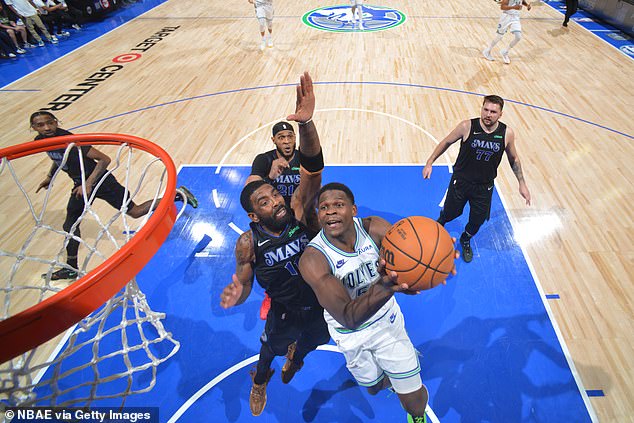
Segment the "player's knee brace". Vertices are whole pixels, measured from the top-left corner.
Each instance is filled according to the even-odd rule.
[[[323,154],[321,148],[317,155],[310,157],[303,154],[300,148],[299,157],[300,161],[300,165],[310,173],[314,173],[323,170],[324,166]]]

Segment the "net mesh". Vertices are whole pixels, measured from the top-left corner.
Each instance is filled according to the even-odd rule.
[[[0,320],[5,320],[50,297],[72,284],[75,280],[52,280],[53,273],[62,268],[77,272],[79,279],[104,262],[131,239],[148,221],[150,214],[135,220],[125,214],[141,196],[151,199],[151,211],[161,201],[160,196],[166,186],[166,166],[157,156],[125,144],[115,146],[99,146],[99,150],[114,158],[108,171],[100,179],[92,190],[86,190],[85,164],[80,149],[71,144],[67,147],[57,169],[52,175],[44,196],[33,194],[33,181],[43,176],[37,169],[48,168],[50,161],[43,152],[12,160],[3,158],[0,167],[0,187],[10,198],[11,208],[0,208],[0,215],[8,228],[0,232],[0,272],[4,282],[0,287]],[[120,398],[123,403],[128,395],[146,392],[155,386],[157,367],[177,352],[180,345],[164,327],[165,314],[152,311],[134,276],[119,292],[98,309],[59,336],[21,355],[0,364],[0,403],[10,406],[54,405],[59,406],[81,405],[85,407],[98,400]],[[81,185],[84,207],[82,214],[69,231],[61,229],[68,193],[69,182],[63,173],[71,154],[76,154],[82,171]],[[102,201],[93,201],[104,188],[107,176],[115,175],[125,190],[123,204],[119,210]],[[78,268],[66,264],[66,246],[71,239],[80,243]],[[81,237],[73,234],[81,223]],[[184,211],[185,201],[178,215]]]

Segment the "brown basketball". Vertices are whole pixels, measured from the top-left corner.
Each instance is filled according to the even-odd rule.
[[[411,216],[396,222],[388,231],[383,240],[380,255],[386,262],[386,271],[396,271],[399,283],[406,283],[412,290],[426,290],[435,287],[443,282],[450,273],[454,266],[454,246],[450,235],[443,227],[434,220],[420,216]]]

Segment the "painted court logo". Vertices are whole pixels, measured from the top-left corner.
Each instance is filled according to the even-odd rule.
[[[345,5],[329,6],[315,9],[307,13],[303,16],[303,22],[307,25],[314,28],[327,31],[338,32],[350,32],[359,31],[358,27],[354,21],[350,5]],[[393,28],[401,24],[405,21],[405,15],[401,12],[395,9],[369,5],[363,5],[363,23],[364,31],[378,31]]]

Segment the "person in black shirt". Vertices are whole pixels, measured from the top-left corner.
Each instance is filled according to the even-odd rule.
[[[80,226],[77,222],[84,210],[84,200],[82,178],[85,177],[85,184],[86,198],[90,198],[93,190],[106,172],[111,160],[107,155],[90,146],[72,147],[66,161],[63,161],[66,149],[47,151],[47,155],[52,159],[53,163],[46,177],[39,185],[36,192],[48,188],[55,173],[61,165],[62,171],[66,172],[73,181],[74,185],[67,205],[66,216],[63,226],[64,231],[69,232],[73,229],[73,235],[80,237]],[[58,119],[51,113],[47,111],[39,111],[32,114],[30,118],[30,127],[39,133],[34,140],[69,135],[73,133],[58,127]],[[126,199],[124,187],[117,181],[113,175],[109,174],[103,180],[94,196],[104,200],[117,209],[121,209]],[[66,247],[67,259],[67,266],[53,272],[50,276],[51,280],[66,279],[75,279],[78,275],[78,256],[79,242],[74,238],[70,238]],[[149,200],[137,205],[132,201],[128,200],[126,214],[134,218],[142,217],[149,212],[154,200]],[[196,208],[198,204],[196,197],[186,188],[181,186],[177,189],[184,194],[189,204]],[[183,201],[182,195],[178,193],[174,201]],[[41,276],[46,279],[47,274]],[[82,174],[82,161],[84,169]],[[157,200],[155,206],[159,205]],[[81,163],[79,157],[81,153]]]
[[[254,275],[271,299],[271,308],[268,312],[256,371],[251,374],[253,381],[250,397],[250,409],[254,416],[261,415],[266,403],[266,387],[273,373],[270,365],[275,357],[286,355],[287,359],[282,369],[282,383],[288,383],[303,365],[304,357],[320,345],[328,342],[330,338],[321,307],[314,293],[299,274],[298,261],[309,241],[319,230],[314,200],[321,184],[321,172],[323,168],[323,157],[317,131],[312,120],[315,104],[312,80],[307,72],[301,76],[297,92],[296,112],[286,118],[299,123],[300,147],[298,154],[301,167],[300,185],[294,195],[297,200],[291,209],[276,188],[265,180],[260,179],[248,183],[241,192],[240,202],[251,220],[250,229],[238,237],[235,248],[236,270],[231,282],[222,292],[220,305],[225,309],[244,303],[252,290]]]
[[[293,194],[299,186],[300,174],[299,152],[296,148],[296,140],[295,131],[292,125],[284,120],[275,124],[272,129],[272,140],[277,148],[257,155],[253,162],[250,175],[245,182],[245,186],[252,181],[260,180],[264,180],[273,185],[284,198],[288,207],[293,207],[292,202]],[[266,320],[266,316],[270,307],[270,298],[266,293],[259,313],[261,319]]]
[[[255,180],[263,179],[273,185],[284,198],[290,208],[293,193],[299,185],[300,173],[299,152],[296,148],[296,138],[293,126],[287,122],[282,121],[275,124],[272,129],[272,140],[276,147],[276,149],[259,154],[254,159],[251,170],[251,174],[247,179],[245,185]]]
[[[463,251],[462,256],[465,262],[470,262],[473,256],[470,240],[489,217],[494,182],[503,153],[506,152],[509,163],[519,183],[519,192],[530,206],[531,196],[525,181],[515,143],[515,135],[513,130],[500,121],[504,102],[500,96],[490,95],[484,98],[480,118],[462,121],[452,132],[439,143],[429,157],[423,170],[423,178],[428,179],[431,175],[433,162],[446,151],[451,144],[461,139],[459,154],[456,161],[443,208],[437,221],[443,225],[461,215],[467,202],[470,206],[469,220],[460,238]]]

